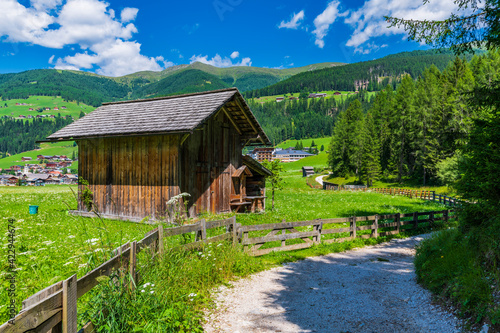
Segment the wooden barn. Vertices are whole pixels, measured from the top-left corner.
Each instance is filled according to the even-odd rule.
[[[189,215],[194,216],[203,212],[222,213],[243,208],[264,209],[265,177],[271,173],[258,163],[242,157],[242,148],[251,144],[269,145],[269,140],[238,90],[232,88],[223,90],[143,100],[111,103],[104,104],[91,113],[49,136],[47,141],[76,141],[79,147],[79,176],[88,182],[88,186],[93,193],[95,206],[104,217],[137,220],[148,216],[154,219],[165,216],[167,208],[166,202],[175,195],[186,192],[191,195],[188,205]],[[83,202],[79,202],[77,214],[86,215],[87,211]],[[79,184],[80,194],[85,185]]]

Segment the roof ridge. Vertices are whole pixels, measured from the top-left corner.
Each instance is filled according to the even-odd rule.
[[[239,92],[238,88],[234,87],[230,87],[232,88],[227,88],[223,89],[207,91],[203,92],[193,93],[184,94],[168,96],[158,97],[154,98],[142,99],[135,100],[121,101],[110,102],[102,103],[102,106],[107,105],[123,104],[134,103],[143,102],[154,101],[170,99],[177,98],[195,96],[210,94],[215,93],[225,92],[232,91]]]

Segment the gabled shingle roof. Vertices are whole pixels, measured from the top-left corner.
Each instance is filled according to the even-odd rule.
[[[230,101],[235,105],[226,108],[228,113],[237,112],[233,119],[237,125],[241,125],[240,131],[245,131],[247,137],[259,137],[266,143],[270,143],[268,138],[236,87],[208,92],[134,101],[107,103],[80,119],[46,138],[51,141],[78,139],[101,137],[136,135],[180,133],[192,132],[202,124]]]

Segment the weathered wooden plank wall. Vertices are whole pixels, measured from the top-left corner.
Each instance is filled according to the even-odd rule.
[[[192,133],[181,146],[182,135],[177,134],[156,136],[126,137],[85,140],[78,141],[79,146],[80,176],[89,182],[89,187],[94,195],[94,201],[99,212],[109,215],[142,218],[148,216],[155,218],[164,216],[167,210],[166,203],[170,198],[182,192],[186,192],[192,195],[189,205],[191,215],[208,211],[217,213],[230,211],[230,197],[232,189],[232,175],[237,168],[242,165],[242,139],[226,114],[222,111],[208,120],[199,130]],[[83,203],[79,202],[78,211],[86,211]],[[79,185],[79,192],[83,191],[84,185]]]
[[[96,139],[79,141],[80,176],[89,182],[89,187],[94,195],[94,201],[99,212],[111,215],[137,217],[150,216],[154,218],[164,216],[167,209],[166,204],[170,197],[180,193],[178,176],[179,161],[178,157],[179,135],[165,135],[163,136],[129,137]],[[79,202],[79,211],[86,211],[83,202]],[[84,185],[79,185],[79,192],[83,191]]]
[[[191,215],[209,211],[215,213],[230,211],[230,196],[232,188],[232,180],[231,176],[238,167],[242,165],[241,156],[242,149],[240,136],[225,113],[221,111],[205,123],[202,128],[189,136],[180,149],[181,159],[181,191],[191,193],[190,208]]]

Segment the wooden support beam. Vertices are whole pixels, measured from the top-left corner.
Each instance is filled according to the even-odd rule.
[[[239,98],[234,98],[235,101],[238,105],[242,111],[242,112],[244,116],[248,121],[256,134],[260,132],[256,129],[256,128],[253,123],[250,119],[246,113],[245,109],[238,99]]]
[[[185,134],[184,134],[181,139],[180,141],[180,145],[181,147],[190,135],[189,133]]]
[[[239,127],[235,122],[226,109],[226,107],[221,108],[230,121],[235,128],[238,133],[238,134],[242,135],[242,133]]]

